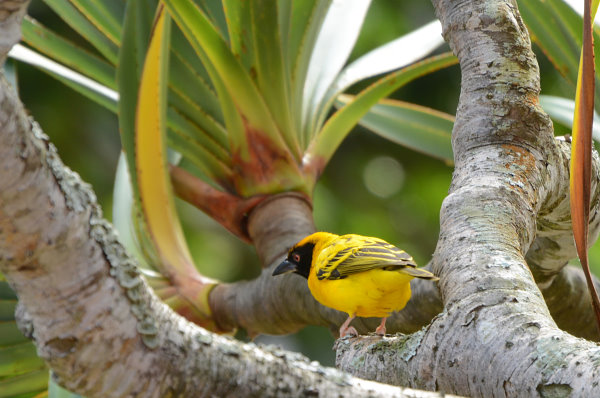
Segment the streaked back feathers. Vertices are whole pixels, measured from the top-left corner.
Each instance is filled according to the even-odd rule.
[[[425,270],[416,268],[416,264],[409,254],[381,239],[377,238],[351,234],[341,236],[325,232],[318,232],[306,237],[291,248],[288,255],[288,260],[298,263],[298,273],[308,278],[311,269],[314,269],[317,279],[321,280],[326,279],[332,280],[345,278],[350,275],[375,269],[400,272],[417,278],[437,280],[436,276]]]

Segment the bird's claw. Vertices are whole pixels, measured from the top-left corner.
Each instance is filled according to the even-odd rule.
[[[387,317],[383,317],[380,324],[376,329],[375,333],[380,336],[382,336],[382,337],[386,335],[386,323]]]
[[[349,326],[343,330],[340,330],[340,338],[343,338],[348,336],[351,337],[356,337],[359,335],[357,331],[353,326]]]

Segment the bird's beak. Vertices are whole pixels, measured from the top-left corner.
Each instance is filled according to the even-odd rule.
[[[293,272],[297,271],[297,265],[291,262],[286,259],[280,264],[279,264],[273,272],[272,276],[274,276]]]

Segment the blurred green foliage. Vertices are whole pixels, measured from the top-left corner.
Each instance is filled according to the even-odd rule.
[[[317,229],[339,233],[355,233],[381,237],[405,249],[423,266],[429,261],[434,251],[439,231],[439,209],[450,185],[452,168],[439,161],[391,143],[359,127],[348,136],[335,155],[317,185],[314,197],[314,213]],[[80,174],[84,180],[92,184],[107,218],[111,220],[113,180],[120,148],[117,117],[34,68],[24,65],[18,65],[20,94],[27,108],[56,146],[65,164]],[[180,202],[181,217],[192,253],[202,274],[224,281],[252,278],[261,271],[253,247],[243,243],[195,208]],[[431,2],[374,0],[352,58],[368,50],[410,31],[435,18]],[[460,88],[460,72],[456,66],[426,77],[403,87],[393,97],[455,114]],[[326,328],[308,327],[294,336],[279,337],[259,336],[256,341],[279,344],[286,348],[300,351],[325,364],[333,364],[332,337]],[[574,90],[566,84],[543,55],[537,52],[541,68],[543,93],[567,96]],[[29,13],[51,28],[73,38],[69,28],[41,2],[32,2]],[[600,248],[596,244],[589,255],[597,274],[600,261]],[[557,134],[564,134],[566,129],[560,128]]]

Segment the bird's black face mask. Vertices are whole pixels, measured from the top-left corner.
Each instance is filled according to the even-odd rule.
[[[282,263],[277,266],[272,275],[274,276],[292,272],[296,273],[308,279],[312,261],[313,251],[315,245],[312,243],[308,243],[302,246],[292,248],[289,253],[287,258]]]

